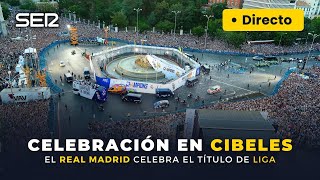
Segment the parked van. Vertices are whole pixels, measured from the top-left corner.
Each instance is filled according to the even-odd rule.
[[[84,67],[83,73],[84,75],[85,80],[86,79],[90,79],[90,72],[88,67]]]
[[[191,78],[186,81],[186,86],[189,87],[193,87],[198,81],[199,80],[195,77]]]
[[[129,93],[123,96],[122,97],[122,101],[124,102],[128,102],[141,103],[142,101],[142,95],[140,94],[133,93]]]
[[[65,81],[68,83],[74,82],[73,81],[73,76],[69,73],[65,73],[64,76]]]
[[[174,93],[168,88],[157,88],[156,91],[156,96],[160,98],[161,97],[170,97],[174,96]]]

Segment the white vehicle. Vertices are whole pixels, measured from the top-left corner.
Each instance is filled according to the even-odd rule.
[[[259,56],[255,56],[254,55],[253,60],[258,61],[262,61],[263,59],[263,57]]]
[[[84,67],[83,73],[84,75],[85,80],[86,79],[90,79],[90,72],[88,67]]]
[[[60,67],[65,67],[65,65],[64,61],[60,61],[60,65],[59,63]]]
[[[44,99],[48,99],[51,97],[50,88],[46,87],[38,87],[36,88],[15,88],[9,89],[11,88],[4,89],[0,92],[0,96],[2,100],[3,103],[10,103],[17,102],[15,103],[22,102],[26,102]]]
[[[81,80],[76,80],[78,81],[73,81],[73,93],[80,96],[84,97],[88,99],[96,99],[102,102],[105,102],[107,97],[107,92],[106,88],[90,82]]]
[[[215,94],[221,92],[221,87],[218,85],[210,87],[207,91],[208,94]]]
[[[154,104],[154,108],[156,109],[161,108],[165,108],[169,107],[169,101],[167,100],[162,100],[160,101],[159,101],[155,103]]]
[[[11,40],[18,40],[19,41],[25,39],[21,37],[17,37],[15,38],[11,38]]]
[[[64,76],[64,78],[67,83],[71,83],[73,80],[73,76],[69,73],[65,73]]]

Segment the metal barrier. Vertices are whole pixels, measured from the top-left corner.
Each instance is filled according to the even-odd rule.
[[[292,68],[288,70],[281,79],[275,86],[273,92],[271,94],[272,96],[278,93],[280,88],[281,88],[283,82],[288,79],[288,78],[291,74],[292,73],[297,71],[297,68]]]

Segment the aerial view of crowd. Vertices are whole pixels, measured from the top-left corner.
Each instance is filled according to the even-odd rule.
[[[0,115],[1,141],[5,146],[10,148],[15,147],[26,147],[26,143],[33,138],[50,138],[50,134],[48,128],[48,117],[49,101],[34,101],[36,102],[20,103],[8,104],[4,105],[0,105]]]
[[[320,86],[319,78],[320,74],[320,68],[311,68],[310,72],[318,75],[318,78],[303,79],[297,74],[293,74],[285,81],[277,95],[265,98],[224,104],[218,104],[205,108],[216,109],[255,110],[260,110],[269,112],[270,117],[274,119],[278,127],[277,133],[284,137],[292,138],[296,144],[314,146],[320,146],[320,115],[319,111],[320,97],[318,93]],[[14,28],[14,15],[12,15],[8,21],[8,25],[9,37],[0,37],[0,89],[8,87],[9,70],[15,75],[15,64],[17,64],[19,55],[22,55],[24,49],[32,46],[38,50],[43,48],[54,41],[68,38],[57,34],[68,31],[67,26],[69,23],[78,28],[79,37],[104,37],[103,30],[93,25],[89,25],[82,23],[72,23],[72,21],[62,18],[59,19],[60,28],[34,29],[26,28],[20,29]],[[45,100],[36,102],[0,105],[0,112],[1,128],[4,130],[2,135],[5,142],[12,142],[21,143],[17,139],[25,140],[29,138],[48,137],[48,127],[47,123],[49,103]],[[184,112],[177,114],[172,114],[146,119],[125,120],[123,121],[93,122],[89,124],[89,130],[91,137],[110,138],[145,138],[148,134],[160,138],[169,138],[175,136],[177,125],[182,124],[185,118]],[[199,38],[189,34],[172,36],[172,34],[167,34],[147,32],[139,35],[133,32],[110,32],[109,37],[140,43],[141,39],[145,39],[147,44],[167,46],[184,47],[199,49],[204,49],[204,38]],[[214,39],[209,39],[207,49],[215,51],[273,54],[296,52],[304,52],[309,49],[304,45],[296,45],[289,47],[279,47],[273,44],[261,45],[251,45],[245,44],[239,49],[230,46],[224,42]],[[320,45],[316,44],[314,48],[320,50]]]
[[[113,121],[111,120],[107,122],[103,121],[95,121],[90,123],[89,126],[90,137],[96,138],[111,139],[109,138],[115,139],[132,138],[132,139],[136,138],[140,139],[145,138],[150,135],[156,138],[165,138],[174,139],[176,136],[176,129],[178,124],[183,124],[185,117],[185,113],[178,113],[176,114],[169,114],[161,116],[148,118],[138,119],[123,121]]]

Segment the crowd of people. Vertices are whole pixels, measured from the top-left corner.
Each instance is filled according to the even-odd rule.
[[[0,133],[1,137],[0,140],[5,146],[9,148],[16,147],[26,147],[27,142],[31,139],[36,138],[40,139],[43,138],[50,138],[50,135],[48,127],[48,119],[49,101],[47,100],[45,101],[37,101],[25,103],[16,103],[12,104],[0,105],[0,123],[1,129]]]
[[[294,53],[299,53],[306,52],[310,49],[310,45],[302,44],[298,44],[291,46],[278,46],[274,44],[250,44],[244,43],[240,48],[236,48],[221,40],[208,38],[206,49],[205,47],[205,36],[199,38],[193,35],[189,34],[179,35],[158,33],[146,32],[142,34],[138,34],[131,32],[119,31],[121,32],[110,32],[109,35],[110,37],[128,41],[133,42],[137,44],[143,44],[158,45],[172,47],[192,48],[193,49],[203,50],[205,49],[212,51],[230,53],[230,52],[250,54],[281,55],[279,54]],[[320,50],[320,44],[315,44],[313,48],[316,50]]]
[[[174,139],[176,136],[176,131],[177,125],[182,124],[185,118],[185,113],[177,113],[175,114],[169,114],[161,116],[148,118],[136,119],[132,120],[116,121],[111,120],[106,122],[107,121],[95,121],[90,123],[89,126],[90,137],[94,138],[113,139],[117,139],[132,138],[143,139],[150,135],[156,138],[163,138]]]

